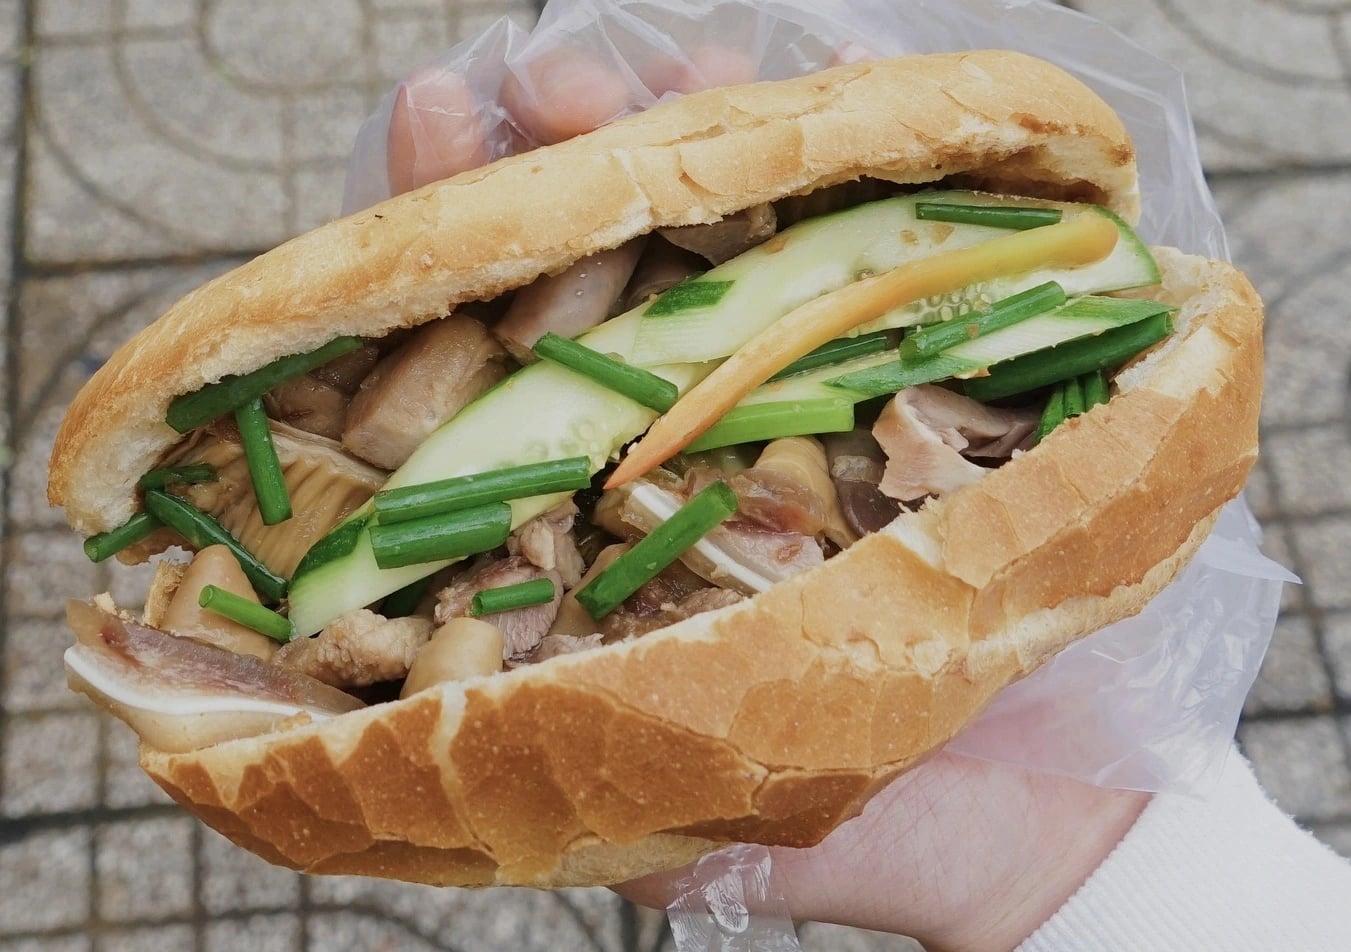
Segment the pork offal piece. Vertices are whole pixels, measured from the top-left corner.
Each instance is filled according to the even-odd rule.
[[[511,534],[507,541],[508,552],[514,556],[522,556],[540,569],[557,571],[564,587],[570,589],[576,586],[587,568],[571,531],[579,514],[579,510],[573,501],[569,500],[561,505],[525,523]]]
[[[419,327],[401,346],[380,361],[361,386],[348,408],[342,442],[349,451],[382,468],[393,470],[401,466],[428,435],[505,376],[505,352],[480,322],[463,315],[453,315]]]
[[[990,407],[936,385],[924,385],[902,390],[887,404],[873,427],[873,435],[889,459],[879,489],[889,497],[910,502],[927,495],[939,495],[980,480],[990,471],[966,458],[1004,459],[1026,444],[1039,418],[1035,410],[1009,410]]]
[[[381,682],[402,679],[407,675],[419,648],[429,640],[433,627],[428,619],[417,617],[387,619],[367,609],[359,609],[343,615],[330,624],[317,636],[290,641],[277,652],[273,660],[275,664],[336,687],[362,687]]]
[[[308,549],[342,520],[370,499],[386,480],[386,474],[348,455],[339,444],[271,420],[270,428],[294,515],[277,526],[262,523],[247,462],[235,427],[222,421],[199,430],[163,461],[161,465],[210,464],[218,473],[215,481],[175,487],[171,490],[218,520],[240,543],[275,573],[289,578]],[[164,529],[126,552],[129,561],[139,561],[176,543],[177,536]]]
[[[146,744],[168,752],[190,751],[219,742],[266,733],[295,718],[322,719],[364,707],[359,700],[295,671],[289,671],[254,657],[241,655],[190,639],[177,637],[114,615],[85,602],[68,602],[67,620],[79,639],[64,655],[69,686],[91,698],[96,704],[128,723]]]
[[[727,216],[716,222],[702,224],[661,228],[657,232],[670,243],[699,255],[714,265],[720,264],[764,242],[776,233],[777,221],[773,206],[766,202]]]
[[[847,524],[860,536],[883,529],[899,515],[901,509],[897,501],[882,493],[879,487],[885,472],[886,456],[869,430],[860,427],[848,432],[821,435],[821,440],[826,452],[831,480],[834,484],[842,515]]]
[[[535,360],[531,349],[545,333],[551,332],[567,338],[572,338],[598,325],[612,314],[641,256],[646,239],[640,237],[621,246],[582,259],[558,274],[544,275],[517,291],[507,312],[493,328],[493,333],[515,358],[523,363]]]
[[[349,397],[336,387],[312,374],[304,374],[283,382],[264,396],[264,404],[270,417],[310,433],[330,439],[340,440],[344,427]]]
[[[481,620],[497,627],[504,636],[503,660],[507,662],[522,662],[537,648],[557,616],[563,593],[563,584],[558,572],[539,568],[524,557],[513,556],[509,558],[485,562],[472,568],[439,593],[434,615],[437,624],[441,626],[453,618],[469,615],[472,599],[479,591],[545,578],[554,583],[554,597],[550,602],[482,616]]]

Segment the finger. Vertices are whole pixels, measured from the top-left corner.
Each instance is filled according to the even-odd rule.
[[[687,51],[685,60],[669,57],[660,57],[641,73],[642,80],[655,97],[660,97],[671,92],[683,94],[719,87],[753,82],[759,77],[756,63],[748,54],[740,50],[715,44],[697,46]]]
[[[837,46],[828,66],[832,67],[881,58],[880,54],[862,44],[852,41],[847,41]]]
[[[590,131],[622,115],[631,106],[629,89],[621,76],[593,55],[581,50],[564,48],[551,51],[515,70],[504,81],[500,96],[502,103],[527,133],[542,144],[553,144]]]
[[[398,194],[481,165],[487,160],[487,151],[475,97],[462,77],[450,71],[434,68],[412,74],[398,88],[389,127],[387,146],[387,167],[392,194]]]

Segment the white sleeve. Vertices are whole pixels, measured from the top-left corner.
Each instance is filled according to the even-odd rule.
[[[1077,892],[1019,948],[1018,952],[1076,952],[1080,950],[1149,950],[1153,952],[1195,952],[1257,950],[1330,950],[1351,948],[1351,865],[1296,826],[1260,789],[1247,763],[1231,750],[1218,788],[1205,800],[1158,794],[1123,840]]]

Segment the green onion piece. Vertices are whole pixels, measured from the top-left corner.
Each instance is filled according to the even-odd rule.
[[[552,580],[545,578],[540,578],[510,585],[478,591],[471,600],[470,614],[475,617],[523,608],[551,602],[555,595],[555,586]]]
[[[724,446],[776,439],[781,437],[850,431],[853,427],[853,401],[841,398],[821,398],[817,399],[770,402],[735,407],[684,449],[685,453],[695,453]]]
[[[293,635],[293,624],[286,618],[234,593],[208,583],[201,590],[198,601],[199,606],[220,616],[231,620],[282,643],[289,642]]]
[[[144,539],[163,526],[163,522],[148,512],[142,511],[135,514],[126,522],[117,528],[88,537],[83,544],[84,552],[89,559],[96,563],[103,561],[120,551]]]
[[[335,358],[359,348],[363,344],[357,337],[339,337],[314,351],[281,358],[256,371],[244,375],[228,377],[215,384],[211,384],[194,393],[181,396],[171,401],[165,421],[179,433],[184,433],[213,420],[266,393],[285,381],[315,369]]]
[[[372,517],[368,514],[352,517],[335,527],[313,544],[303,557],[293,573],[292,581],[335,561],[351,554],[356,548],[362,532]]]
[[[381,523],[386,525],[491,503],[557,492],[580,490],[589,487],[591,479],[591,462],[584,456],[529,464],[384,491],[374,497],[374,507]]]
[[[941,353],[932,357],[916,361],[899,360],[841,376],[827,381],[827,385],[855,392],[867,399],[892,393],[905,388],[947,379],[979,370],[980,365]]]
[[[146,473],[137,481],[137,488],[141,490],[154,489],[163,489],[170,485],[191,484],[216,481],[218,477],[216,470],[209,464],[196,464],[177,467],[157,468]]]
[[[577,601],[596,620],[603,618],[736,510],[738,501],[732,490],[723,482],[714,482],[695,496],[670,517],[601,572],[587,585],[574,591]]]
[[[199,510],[185,500],[159,490],[148,490],[145,495],[145,504],[150,513],[184,537],[195,548],[200,549],[216,544],[227,545],[256,591],[267,601],[278,602],[286,595],[287,581],[273,573],[210,515]]]
[[[1065,393],[1063,387],[1056,387],[1051,393],[1035,432],[1034,444],[1039,444],[1065,420]]]
[[[1084,376],[1080,381],[1084,396],[1085,409],[1089,409],[1096,405],[1108,403],[1110,398],[1109,390],[1104,374],[1099,370]]]
[[[675,384],[646,370],[618,361],[576,342],[548,332],[531,348],[537,356],[555,362],[651,409],[661,412],[669,411],[680,395]]]
[[[490,550],[504,544],[510,532],[512,515],[510,506],[505,503],[495,503],[391,525],[373,525],[370,530],[370,538],[376,564],[382,569],[460,558]]]
[[[256,398],[235,409],[235,416],[263,525],[275,525],[291,518],[292,509],[282,470],[272,438],[265,409],[261,398]]]
[[[381,605],[380,614],[389,619],[406,617],[414,613],[424,598],[430,585],[432,576],[428,575],[420,578],[387,596]]]
[[[882,331],[851,338],[841,338],[827,343],[786,366],[782,370],[770,377],[768,383],[821,367],[846,361],[886,350],[888,345],[888,332]]]
[[[702,281],[697,276],[686,279],[663,292],[644,312],[644,317],[654,317],[671,315],[686,311],[711,307],[719,303],[735,282],[731,281]]]
[[[916,217],[921,220],[977,225],[1018,230],[1025,230],[1059,223],[1063,217],[1062,211],[1057,209],[1017,206],[996,206],[919,202],[915,206]]]
[[[1136,323],[1104,332],[1097,336],[1070,341],[1055,347],[1021,356],[993,366],[987,376],[969,379],[963,383],[967,395],[984,403],[1037,389],[1079,375],[1120,365],[1169,335],[1173,328],[1171,313],[1163,313]]]
[[[1066,419],[1080,415],[1084,412],[1085,408],[1084,396],[1078,378],[1071,378],[1063,383],[1060,388],[1063,392],[1064,414]]]
[[[972,313],[937,324],[932,324],[909,336],[902,343],[898,351],[902,358],[922,358],[931,356],[948,348],[1052,310],[1066,302],[1067,297],[1063,289],[1058,283],[1051,281],[997,302],[985,313]]]

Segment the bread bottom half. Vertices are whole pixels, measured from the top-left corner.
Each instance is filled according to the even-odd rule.
[[[1164,299],[1181,307],[1174,337],[1116,378],[1120,393],[987,477],[896,521],[823,565],[751,599],[632,641],[479,680],[453,684],[326,721],[174,755],[142,747],[142,766],[175,800],[240,845],[275,863],[316,873],[348,873],[446,885],[605,885],[685,863],[728,840],[808,847],[860,810],[873,791],[950,740],[1001,689],[1077,638],[1135,612],[1175,577],[1208,533],[1220,506],[1240,491],[1256,455],[1262,360],[1260,301],[1243,275],[1228,265],[1160,249]]]

